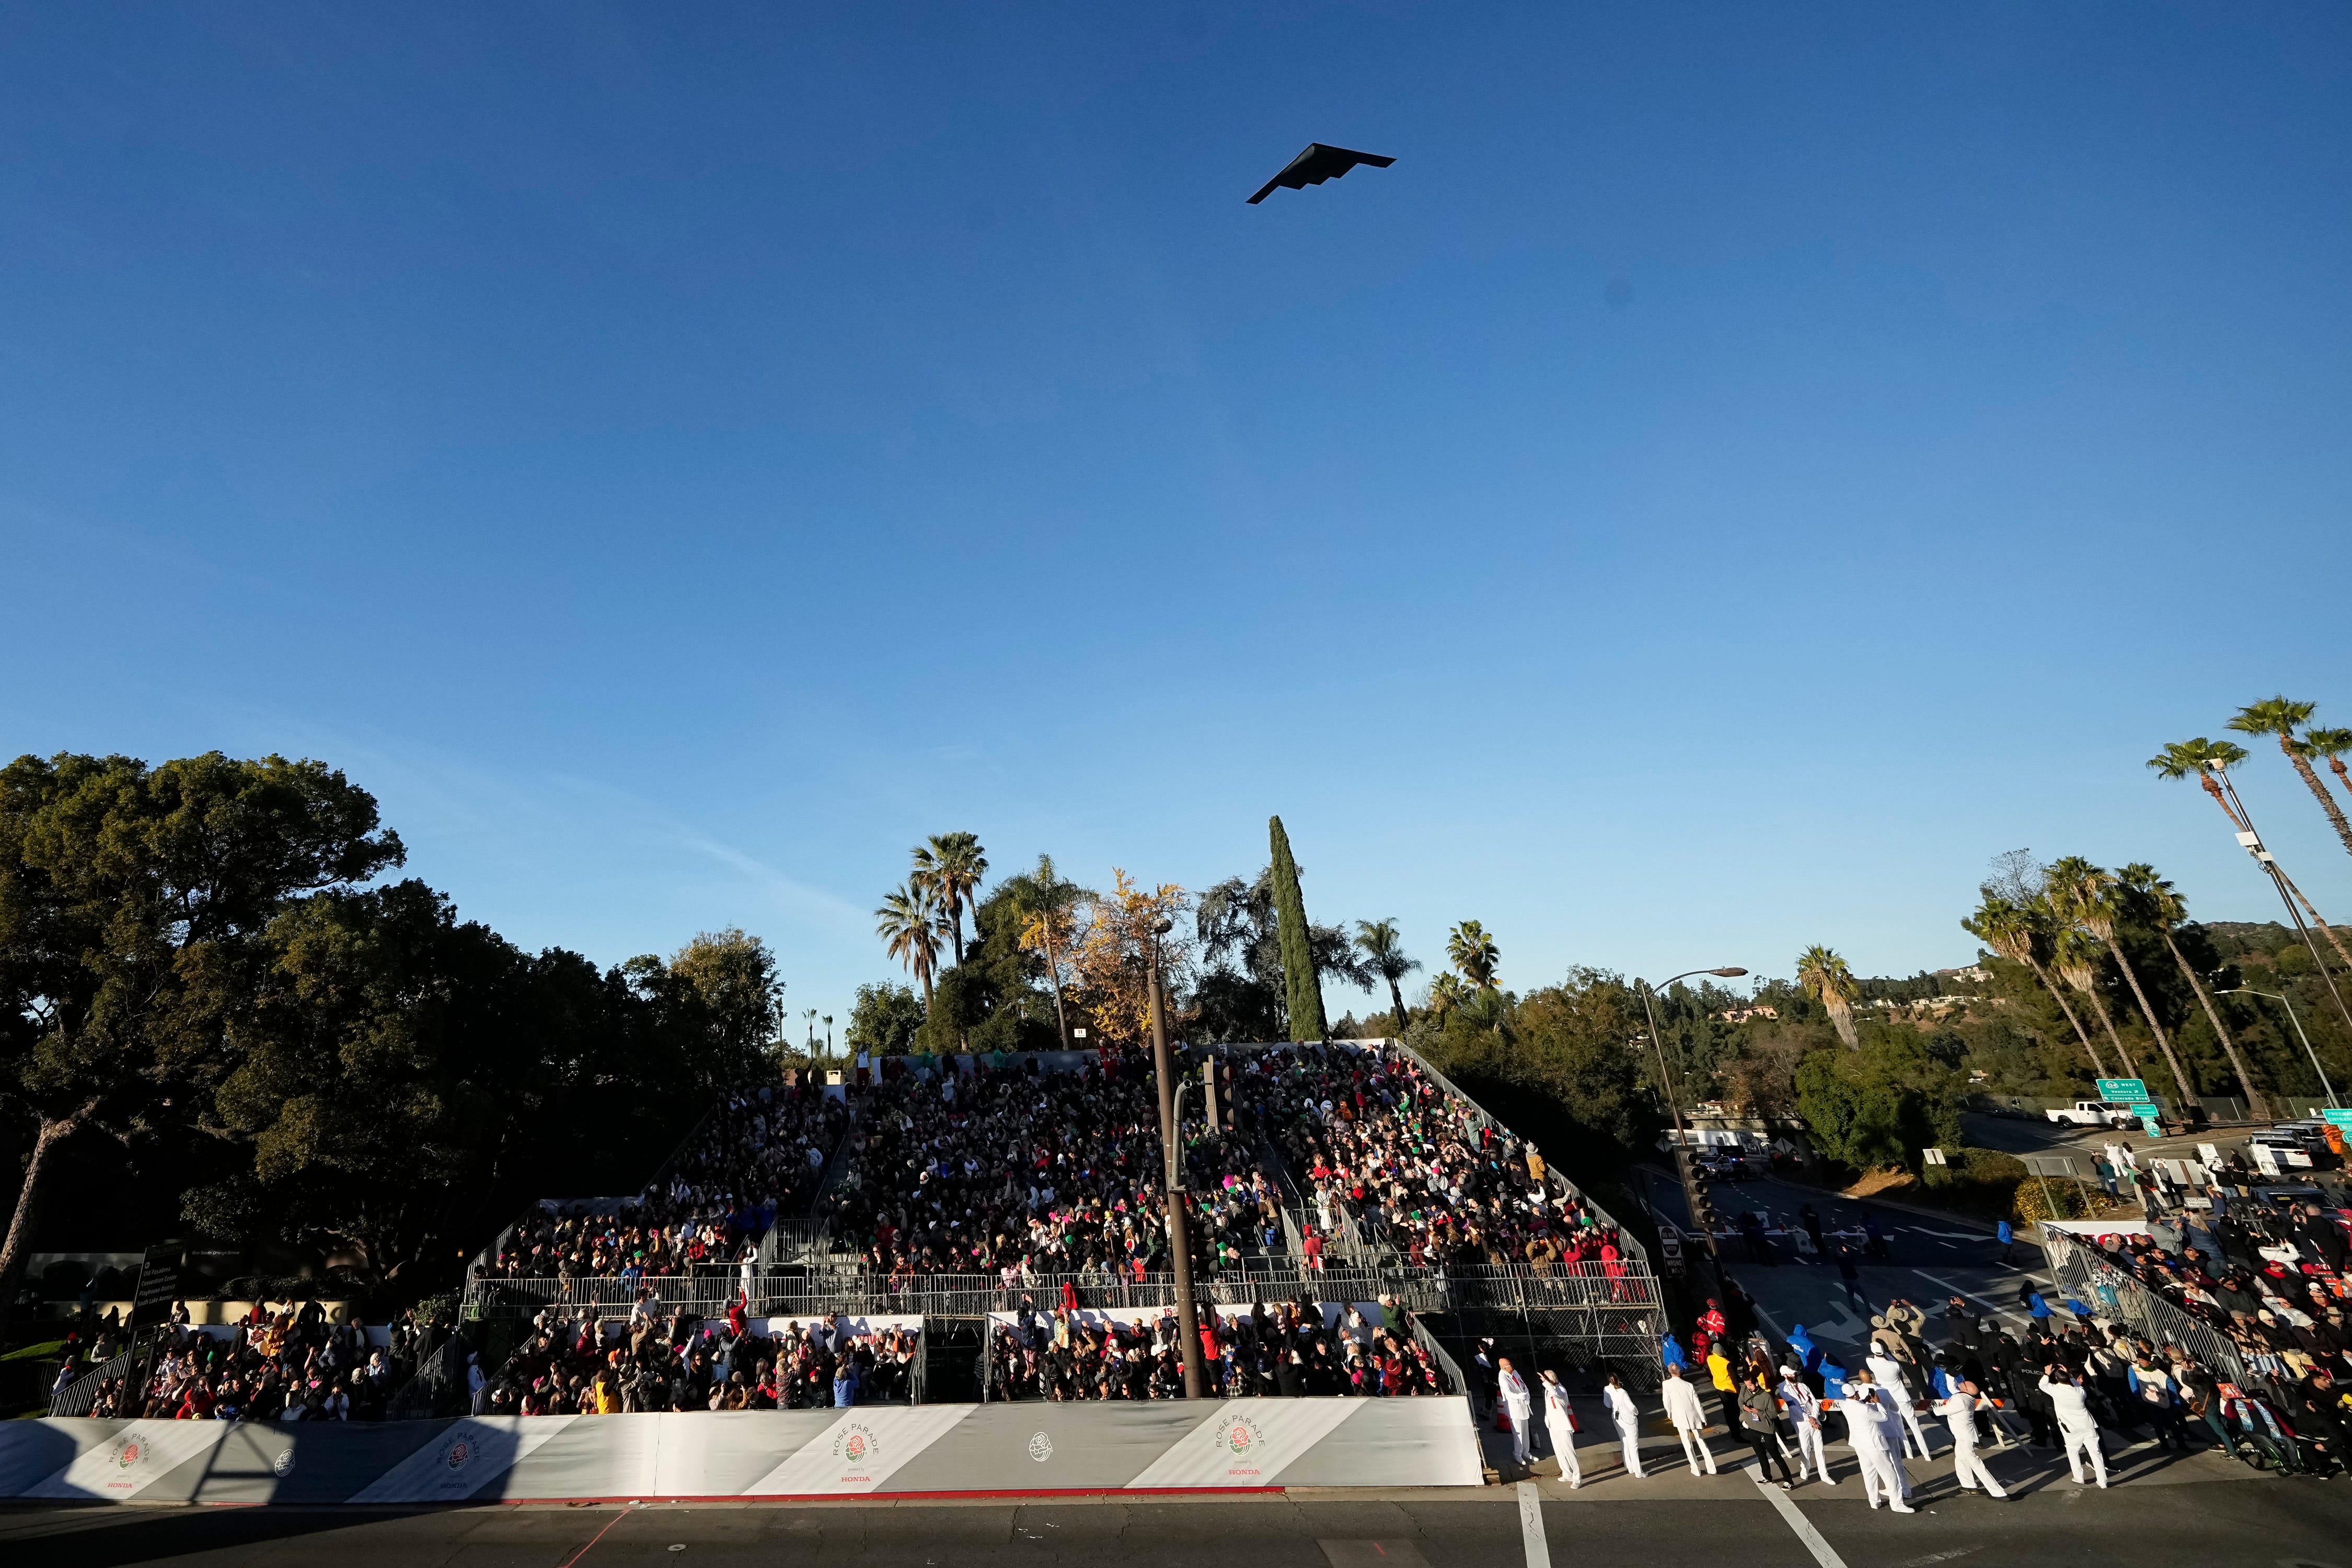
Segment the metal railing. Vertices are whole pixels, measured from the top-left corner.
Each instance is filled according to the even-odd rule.
[[[1559,1264],[1546,1273],[1508,1266],[1474,1265],[1440,1272],[1338,1265],[1315,1271],[1286,1260],[1251,1260],[1247,1268],[1195,1277],[1195,1292],[1202,1300],[1237,1306],[1284,1300],[1379,1301],[1385,1298],[1417,1311],[1481,1310],[1591,1314],[1616,1322],[1655,1318],[1662,1303],[1656,1279],[1627,1268],[1612,1277],[1598,1263]],[[867,1269],[840,1269],[823,1275],[762,1275],[756,1283],[749,1310],[761,1315],[809,1317],[836,1312],[975,1316],[1016,1310],[1024,1295],[1049,1310],[1067,1282],[1085,1306],[1118,1310],[1174,1306],[1174,1274],[1033,1275],[1008,1282],[997,1275],[880,1275]],[[614,1279],[485,1279],[468,1291],[468,1308],[483,1315],[499,1312],[525,1315],[546,1304],[625,1312],[635,1303],[640,1285]],[[720,1316],[736,1295],[733,1279],[702,1275],[646,1280],[656,1310]]]
[[[421,1360],[414,1375],[390,1396],[384,1408],[386,1420],[423,1419],[438,1415],[463,1394],[466,1348],[463,1337],[452,1334]]]
[[[2106,1310],[2096,1314],[2126,1322],[2157,1345],[2177,1344],[2211,1372],[2242,1384],[2248,1373],[2239,1347],[2222,1331],[2198,1319],[2151,1290],[2108,1259],[2094,1246],[2085,1246],[2066,1233],[2042,1227],[2045,1254],[2062,1292]]]
[[[1544,1185],[1555,1193],[1576,1200],[1615,1234],[1620,1252],[1637,1271],[1646,1275],[1652,1271],[1646,1250],[1598,1201],[1574,1185],[1548,1161]],[[1493,1129],[1500,1137],[1517,1137],[1419,1054],[1399,1039],[1377,1043],[1394,1047],[1401,1056],[1416,1065],[1445,1095],[1467,1108],[1477,1126]],[[1518,1140],[1533,1149],[1532,1140]]]
[[[108,1381],[129,1377],[145,1365],[154,1344],[154,1330],[144,1330],[135,1334],[125,1349],[104,1363],[89,1370],[54,1395],[47,1411],[51,1417],[87,1416]],[[135,1416],[140,1414],[136,1400],[125,1414]]]

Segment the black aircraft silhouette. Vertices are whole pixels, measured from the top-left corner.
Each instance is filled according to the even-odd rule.
[[[1261,202],[1277,187],[1296,189],[1343,176],[1359,163],[1384,169],[1395,162],[1394,158],[1359,152],[1312,142],[1261,189],[1246,200],[1249,205]]]

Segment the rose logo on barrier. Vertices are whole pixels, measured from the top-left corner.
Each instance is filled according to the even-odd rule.
[[[143,1456],[142,1447],[136,1437],[123,1441],[117,1447],[113,1458],[118,1468],[126,1470],[137,1465]]]
[[[447,1468],[453,1471],[462,1470],[473,1457],[470,1446],[465,1439],[460,1438],[450,1445],[445,1455],[445,1461]]]
[[[289,1446],[278,1454],[272,1463],[273,1472],[281,1479],[289,1475],[295,1465],[295,1456],[293,1448]]]
[[[1033,1460],[1042,1463],[1049,1459],[1053,1452],[1053,1445],[1047,1433],[1041,1430],[1033,1435],[1027,1445],[1027,1452]]]
[[[1244,1416],[1235,1416],[1230,1423],[1224,1434],[1224,1444],[1234,1457],[1246,1457],[1257,1447],[1262,1439],[1255,1422]]]
[[[844,1427],[835,1437],[832,1446],[832,1453],[835,1458],[851,1466],[864,1466],[877,1458],[881,1446],[877,1435],[870,1428],[860,1423],[851,1423]]]

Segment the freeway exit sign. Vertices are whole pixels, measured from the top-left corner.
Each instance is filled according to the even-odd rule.
[[[2147,1101],[2149,1098],[2144,1081],[2138,1078],[2124,1079],[2103,1079],[2095,1080],[2100,1098],[2106,1100],[2129,1104]]]
[[[2335,1126],[2352,1131],[2352,1109],[2330,1109],[2321,1110],[2320,1114],[2324,1121]]]

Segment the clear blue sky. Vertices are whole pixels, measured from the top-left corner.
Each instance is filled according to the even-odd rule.
[[[1726,960],[1780,974],[1814,940],[1876,973],[1965,961],[1960,916],[1990,855],[2013,847],[2157,862],[2209,917],[2277,913],[2210,805],[2144,772],[2147,754],[2281,689],[2352,723],[2345,593],[2352,557],[2352,11],[2331,5],[898,7],[10,5],[0,16],[0,747],[320,755],[377,791],[421,875],[515,940],[614,960],[739,922],[781,951],[794,1005],[844,1014],[854,984],[888,973],[868,913],[925,833],[974,829],[1003,869],[1047,850],[1083,881],[1129,871],[1196,888],[1263,864],[1269,812],[1288,824],[1317,919],[1396,916],[1424,959],[1465,915],[1495,931],[1515,988],[1582,962],[1649,973]],[[2352,867],[2274,752],[2244,787],[2299,879],[2352,921]],[[1248,207],[1243,198],[1311,139],[1395,154],[1397,165]]]

